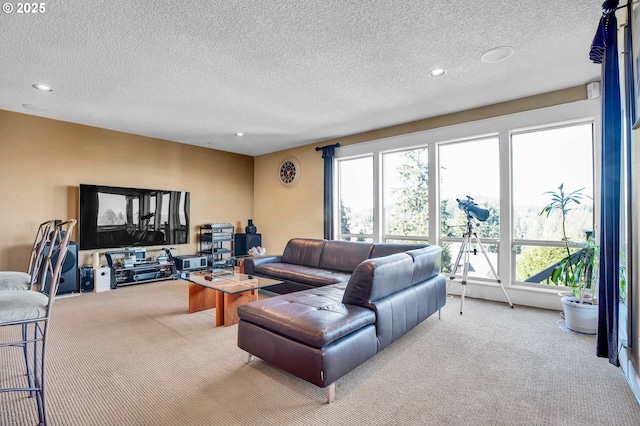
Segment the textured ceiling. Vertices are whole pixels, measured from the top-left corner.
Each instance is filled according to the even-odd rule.
[[[249,155],[259,155],[342,136],[588,83],[599,79],[600,67],[589,62],[588,52],[601,12],[602,0],[528,1],[500,0],[464,0],[456,3],[437,0],[298,0],[210,1],[110,0],[47,0],[44,14],[1,13],[0,18],[0,109],[18,112]],[[482,53],[497,46],[513,46],[514,54],[498,63],[481,62]],[[449,72],[441,78],[427,77],[429,69],[444,67]],[[51,85],[54,92],[42,93],[30,87],[36,82]]]

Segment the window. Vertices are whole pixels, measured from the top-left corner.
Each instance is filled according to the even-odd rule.
[[[564,224],[571,251],[578,251],[586,240],[586,231],[594,231],[594,200],[599,194],[594,184],[594,167],[600,108],[599,101],[575,101],[570,104],[472,122],[342,147],[336,153],[337,176],[336,189],[340,233],[338,238],[379,242],[426,242],[443,246],[443,272],[448,273],[454,267],[468,220],[456,201],[471,197],[478,207],[489,212],[487,220],[473,220],[473,227],[487,253],[488,261],[479,250],[471,259],[469,277],[488,285],[495,280],[491,266],[506,285],[547,286],[550,267],[567,254],[562,231],[562,218],[556,210],[548,216],[539,214],[550,200],[548,191],[557,191],[560,184],[569,193],[580,190],[580,204],[571,205]],[[541,293],[531,292],[528,297],[536,298]]]
[[[384,238],[386,242],[407,242],[406,237],[414,237],[412,241],[416,241],[415,237],[422,237],[426,241],[428,234],[429,195],[428,160],[428,148],[421,148],[407,151],[388,153],[383,155],[383,186],[384,190],[383,207],[385,221]]]
[[[586,240],[587,233],[594,232],[593,199],[593,126],[589,123],[545,129],[512,134],[512,179],[513,231],[515,247],[515,281],[550,284],[550,274],[556,263],[567,255],[565,240],[569,242],[569,252],[577,251]],[[554,206],[565,205],[565,215],[560,209],[554,208],[548,213],[540,213],[555,200]]]
[[[340,161],[338,169],[339,195],[339,207],[340,229],[339,238],[344,240],[361,241],[373,241],[373,214],[374,210],[373,191],[374,184],[373,173],[373,157],[367,157]]]
[[[498,262],[498,240],[500,236],[499,224],[500,188],[499,138],[494,137],[439,145],[441,226],[441,240],[444,251],[443,270],[449,272],[454,269],[462,241],[461,237],[467,231],[468,223],[466,212],[459,208],[459,201],[468,201],[489,212],[489,217],[484,222],[475,218],[471,221],[474,231],[484,246],[487,258],[480,252],[470,257],[468,276],[496,279],[490,267],[497,268]],[[464,266],[458,262],[457,266]]]

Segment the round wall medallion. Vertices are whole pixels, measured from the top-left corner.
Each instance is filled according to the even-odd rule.
[[[291,188],[295,186],[299,180],[300,174],[300,168],[299,161],[294,157],[288,157],[280,163],[279,172],[279,179],[282,184],[287,188]]]

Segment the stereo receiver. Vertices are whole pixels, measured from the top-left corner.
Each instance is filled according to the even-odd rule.
[[[206,256],[191,255],[189,256],[174,256],[175,261],[176,269],[182,271],[188,271],[202,269],[206,269],[208,265],[207,258]]]

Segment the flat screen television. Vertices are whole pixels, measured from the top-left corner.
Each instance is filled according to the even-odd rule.
[[[185,244],[189,243],[189,210],[190,192],[79,184],[79,249],[85,250]]]

